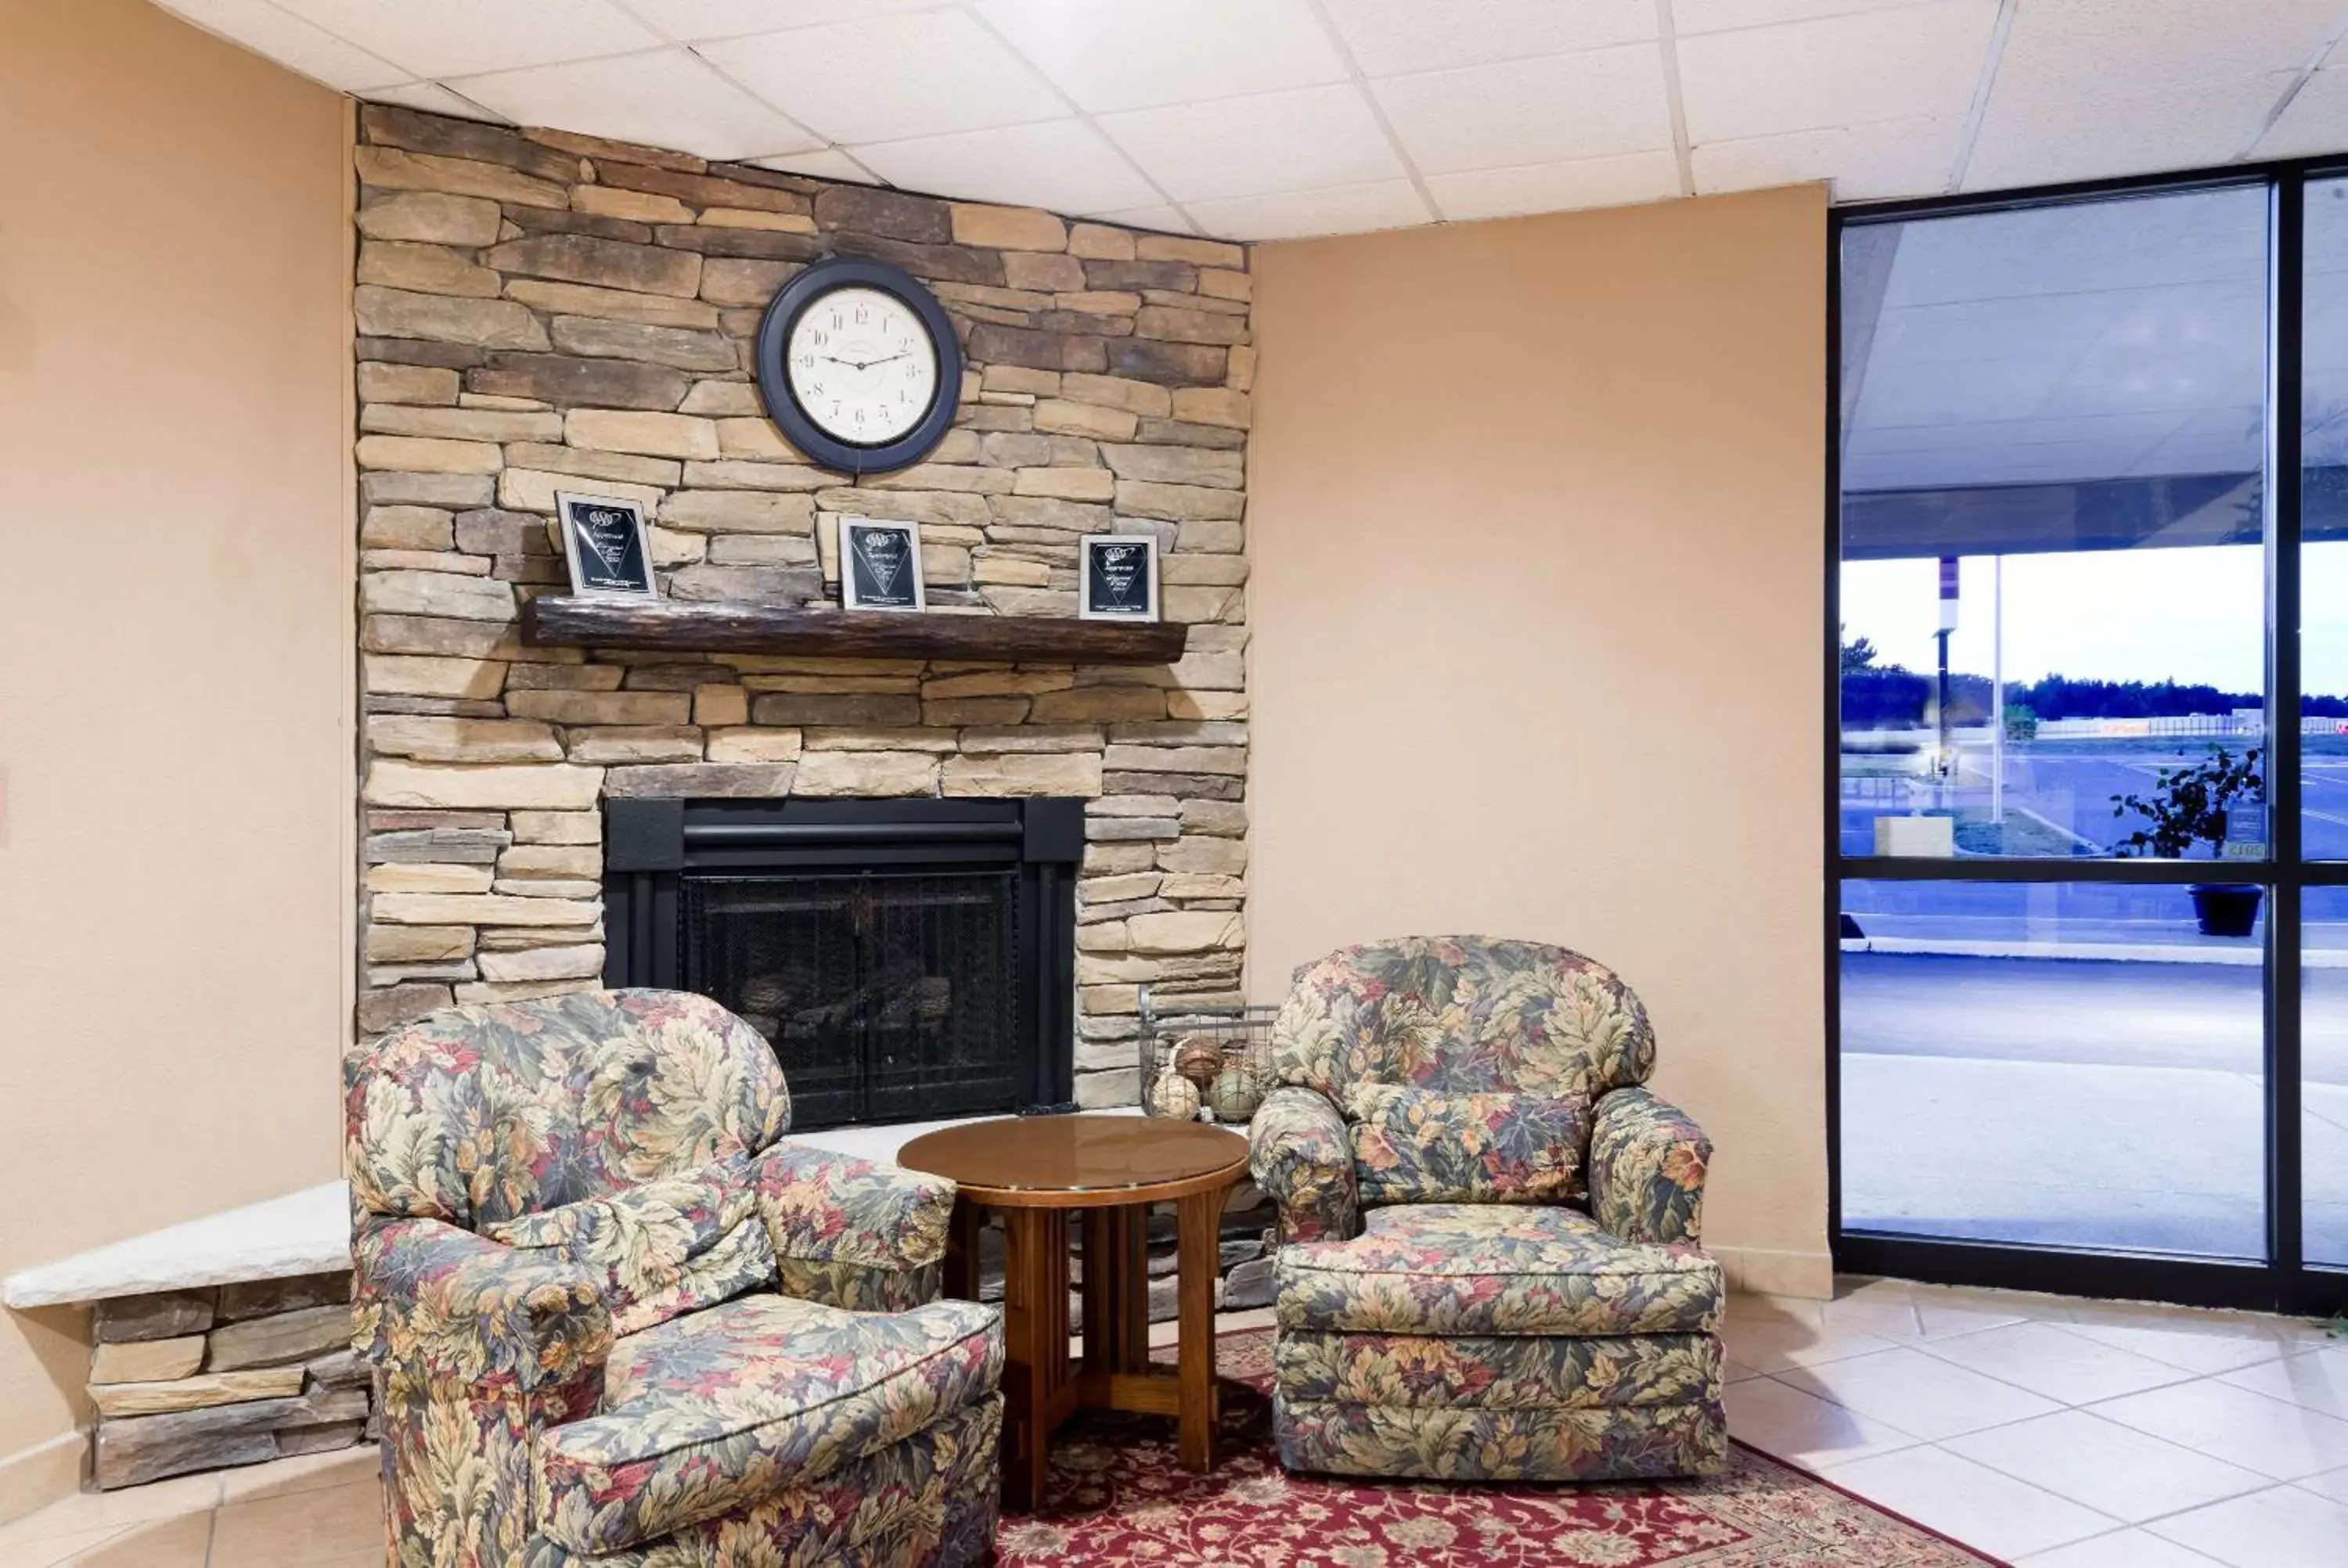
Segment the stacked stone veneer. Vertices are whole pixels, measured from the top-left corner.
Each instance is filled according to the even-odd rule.
[[[778,174],[553,132],[519,132],[372,106],[362,114],[355,285],[365,811],[363,1038],[453,1001],[534,996],[594,985],[603,966],[601,801],[610,796],[1083,796],[1090,841],[1079,886],[1077,1097],[1086,1105],[1131,1102],[1137,987],[1231,999],[1240,983],[1246,857],[1243,492],[1251,375],[1249,256],[1241,247]],[[836,604],[835,518],[851,514],[920,521],[931,612],[1073,616],[1080,535],[1148,531],[1160,540],[1165,613],[1189,627],[1185,657],[1171,666],[1105,668],[525,648],[516,633],[518,605],[568,581],[549,527],[557,489],[631,497],[647,506],[664,593],[675,600]],[[953,428],[921,466],[857,482],[810,465],[764,415],[748,373],[762,307],[806,262],[835,253],[884,258],[924,280],[952,314],[968,360]]]
[[[94,1481],[100,1489],[122,1488],[177,1474],[348,1447],[366,1434],[372,1419],[369,1368],[352,1349],[351,1276],[347,1272],[110,1298],[97,1304],[94,1358],[88,1389],[96,1415]]]

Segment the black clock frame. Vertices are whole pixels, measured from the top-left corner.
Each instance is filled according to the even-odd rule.
[[[959,398],[963,365],[963,353],[951,319],[932,292],[904,270],[875,259],[839,257],[814,262],[795,277],[769,301],[756,341],[755,378],[765,408],[790,443],[822,466],[852,475],[891,472],[915,464],[935,448],[952,425]],[[870,287],[896,297],[916,314],[930,335],[939,368],[930,405],[912,430],[892,441],[869,445],[839,439],[819,427],[793,395],[784,363],[791,332],[800,315],[832,292],[844,287]]]

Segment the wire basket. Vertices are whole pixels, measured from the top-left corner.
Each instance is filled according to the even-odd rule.
[[[1143,1105],[1149,1114],[1245,1125],[1272,1083],[1271,1034],[1277,1006],[1184,1004],[1178,997],[1159,1007],[1148,986],[1143,986],[1139,997],[1138,1062]]]

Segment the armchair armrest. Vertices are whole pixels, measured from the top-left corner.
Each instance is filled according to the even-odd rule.
[[[782,1292],[850,1310],[900,1311],[939,1298],[949,1222],[956,1191],[953,1182],[786,1141],[769,1147],[753,1163],[752,1179],[778,1264]]]
[[[1629,1241],[1695,1245],[1700,1242],[1702,1192],[1713,1144],[1690,1117],[1643,1087],[1632,1087],[1604,1094],[1596,1103],[1591,1149],[1589,1184],[1592,1215],[1608,1231]]]
[[[1282,1243],[1349,1239],[1359,1229],[1359,1191],[1344,1117],[1328,1099],[1310,1088],[1291,1085],[1275,1088],[1264,1097],[1249,1128],[1251,1172],[1257,1184],[1278,1205]]]
[[[365,1221],[355,1238],[355,1348],[395,1377],[436,1379],[489,1398],[557,1388],[599,1374],[613,1339],[611,1319],[592,1274],[582,1266],[510,1249],[439,1220],[376,1217]]]

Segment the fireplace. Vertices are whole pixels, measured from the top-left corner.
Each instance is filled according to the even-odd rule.
[[[789,1083],[795,1129],[1073,1108],[1075,876],[1084,851],[1084,803],[1071,799],[798,801],[613,798],[605,803],[606,983],[684,989],[709,996],[753,1023],[773,1046]]]

